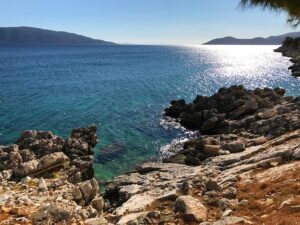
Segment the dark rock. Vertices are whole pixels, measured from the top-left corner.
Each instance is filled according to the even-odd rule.
[[[221,188],[216,181],[210,179],[205,183],[206,191],[220,191],[221,189]]]
[[[187,195],[188,195],[190,191],[190,187],[188,182],[187,181],[183,182],[183,183],[181,187],[181,190],[182,194]]]
[[[247,90],[242,86],[233,86],[229,88],[222,88],[214,95],[209,97],[203,96],[198,96],[191,104],[187,104],[182,100],[176,101],[172,101],[171,106],[165,110],[165,114],[174,118],[179,118],[182,125],[189,129],[195,129],[201,131],[202,134],[215,134],[226,133],[237,128],[244,128],[245,124],[240,124],[236,123],[234,124],[229,122],[241,120],[250,116],[265,108],[269,108],[273,106],[277,103],[284,100],[283,96],[285,92],[283,89],[277,88],[273,90],[268,88],[251,90]],[[246,124],[248,126],[254,121],[255,117],[252,117],[252,121],[248,120]]]
[[[243,141],[239,140],[231,142],[230,142],[223,145],[223,148],[226,150],[230,151],[231,153],[235,153],[244,151],[246,146],[245,145]]]

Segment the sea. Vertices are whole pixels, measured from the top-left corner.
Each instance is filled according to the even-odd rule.
[[[99,141],[95,149],[95,162],[96,176],[101,180],[106,180],[135,168],[137,164],[150,160],[155,160],[164,155],[165,146],[177,139],[183,138],[190,133],[176,126],[171,126],[164,122],[163,111],[169,104],[171,100],[184,99],[188,102],[193,100],[197,95],[212,95],[221,87],[226,87],[237,84],[253,89],[259,87],[281,87],[286,89],[287,95],[300,96],[300,80],[293,77],[288,69],[291,64],[288,59],[273,51],[277,46],[151,46],[118,45],[114,46],[6,46],[0,47],[0,145],[6,145],[14,142],[18,137],[21,130],[51,130],[54,134],[67,138],[73,128],[97,124]]]

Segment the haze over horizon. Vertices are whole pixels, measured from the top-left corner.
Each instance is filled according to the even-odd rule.
[[[291,28],[286,24],[286,14],[271,12],[255,8],[248,10],[243,10],[238,7],[239,1],[235,0],[219,1],[221,0],[212,0],[208,2],[203,0],[154,0],[150,1],[130,0],[91,0],[87,3],[80,0],[45,0],[42,2],[38,0],[29,0],[22,2],[15,0],[2,0],[0,9],[1,27],[20,26],[27,26],[75,33],[98,39],[110,41],[118,43],[139,44],[178,44],[182,45],[197,44],[201,44],[212,39],[221,37],[230,36],[241,38],[265,37],[298,31]]]

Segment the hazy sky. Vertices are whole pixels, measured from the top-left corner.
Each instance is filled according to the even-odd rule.
[[[96,38],[122,43],[167,44],[200,44],[213,38],[227,36],[234,36],[243,38],[247,37],[266,36],[274,35],[294,31],[285,23],[286,19],[286,15],[257,9],[253,9],[243,10],[238,7],[238,0],[0,0],[0,26],[29,26],[73,32]]]

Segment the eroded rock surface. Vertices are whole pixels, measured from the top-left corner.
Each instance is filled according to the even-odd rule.
[[[171,102],[171,106],[166,111],[166,115],[173,117],[180,123],[188,128],[198,130],[205,134],[185,142],[182,150],[172,152],[173,156],[167,159],[162,163],[145,163],[137,167],[135,171],[116,177],[107,184],[104,197],[108,201],[106,212],[109,216],[109,221],[119,224],[200,224],[206,225],[237,224],[262,224],[271,225],[276,220],[288,224],[285,218],[290,218],[294,221],[300,221],[300,213],[296,213],[299,202],[298,195],[300,180],[294,177],[299,173],[299,167],[294,165],[299,163],[300,131],[300,98],[285,97],[283,89],[265,89],[247,90],[240,86],[220,89],[218,93],[210,97],[198,96],[193,103],[187,104],[182,100]],[[283,179],[284,174],[288,175],[285,186],[278,192],[270,187],[267,192],[261,191],[252,192],[248,197],[246,189],[254,185],[261,179],[271,178],[269,183],[276,182],[277,178]],[[280,208],[280,204],[291,198],[294,199],[287,208]],[[287,194],[284,190],[290,185],[295,188]],[[270,217],[277,218],[270,221]],[[258,211],[252,208],[258,207]],[[283,213],[288,216],[282,217]],[[251,200],[256,199],[257,203]]]
[[[50,132],[40,131],[23,131],[15,144],[8,146],[0,146],[0,224],[34,224],[38,225],[51,224],[100,224],[109,224],[103,216],[103,210],[105,207],[105,203],[100,195],[98,181],[94,178],[93,149],[97,142],[96,126],[90,126],[84,128],[74,129],[71,134],[71,137],[66,140],[55,135]]]

